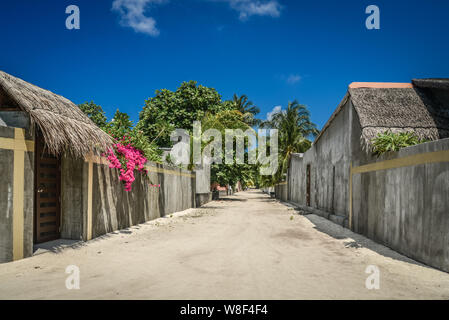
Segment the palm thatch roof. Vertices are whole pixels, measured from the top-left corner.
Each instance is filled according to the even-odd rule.
[[[40,88],[4,72],[0,71],[0,91],[3,91],[12,102],[23,111],[29,114],[32,124],[37,125],[41,132],[49,152],[56,155],[67,152],[75,156],[83,157],[91,152],[96,153],[102,149],[104,150],[110,146],[112,142],[111,137],[93,123],[74,103],[67,99],[44,89]]]
[[[441,78],[430,78],[426,79],[413,79],[412,82],[414,86],[421,88],[445,89],[448,90],[449,88],[449,79]]]
[[[447,79],[422,79],[425,81],[414,80],[413,84],[363,83],[354,83],[350,85],[347,93],[315,141],[319,139],[349,99],[358,115],[362,132],[361,141],[363,146],[369,151],[372,146],[372,139],[379,134],[388,130],[394,132],[412,132],[422,139],[435,140],[449,137],[449,92],[446,86],[449,83]]]

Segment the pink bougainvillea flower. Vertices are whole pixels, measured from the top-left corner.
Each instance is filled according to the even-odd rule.
[[[144,165],[147,160],[143,155],[141,151],[135,148],[129,144],[125,145],[118,143],[108,150],[107,154],[107,158],[109,162],[109,167],[119,169],[120,173],[119,179],[124,182],[124,187],[127,192],[132,191],[132,184],[135,180],[134,171],[136,169],[141,172],[144,172]],[[122,166],[122,162],[118,159],[120,158],[124,159],[125,167]]]

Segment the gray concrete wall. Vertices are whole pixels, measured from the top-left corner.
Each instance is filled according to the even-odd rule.
[[[196,206],[199,207],[211,201],[212,201],[211,184],[210,178],[211,174],[211,168],[210,164],[204,163],[204,164],[195,166],[196,180]]]
[[[126,192],[119,178],[118,171],[103,164],[94,164],[93,169],[92,216],[92,236],[97,237],[106,233],[124,228],[196,206],[196,198],[203,204],[210,201],[210,165],[200,171],[200,185],[197,189],[195,172],[153,163],[146,163],[151,169],[147,177],[137,173],[132,192]],[[88,177],[88,163],[83,159],[77,159],[70,156],[63,156],[61,166],[61,238],[70,239],[87,239]],[[13,260],[13,222],[14,150],[0,149],[0,175],[2,179],[0,186],[0,263]],[[24,258],[33,255],[34,219],[34,152],[24,152],[24,219],[23,246]],[[35,141],[29,121],[24,113],[13,111],[1,111],[0,138],[14,139],[14,127],[4,126],[14,124],[19,125],[26,129],[26,139]],[[207,192],[201,193],[197,194],[197,190]],[[150,185],[161,185],[156,187]]]
[[[0,111],[0,126],[5,127],[12,127],[28,129],[30,128],[30,120],[26,113],[22,111],[1,111],[1,108]]]
[[[427,264],[449,272],[449,162],[423,164],[359,174],[355,174],[353,178],[353,230],[389,247],[407,256]],[[397,152],[378,158],[373,158],[368,162],[366,158],[357,161],[359,165],[393,159],[399,159],[412,155],[444,150],[449,150],[449,138],[403,149]]]
[[[83,213],[85,208],[87,208],[87,163],[82,159],[78,159],[65,155],[61,161],[61,238],[66,239],[72,239],[76,240],[83,239],[85,223]]]
[[[147,176],[136,172],[131,192],[126,192],[120,179],[118,170],[112,169],[103,164],[93,164],[92,223],[92,238],[97,237],[107,233],[122,229],[196,206],[196,187],[195,174],[190,171],[153,163],[146,163],[151,168]],[[71,239],[87,239],[88,163],[83,160],[78,160],[68,157],[64,157],[62,163],[62,224],[61,237]],[[160,185],[160,187],[155,187],[151,185]]]
[[[285,184],[281,184],[275,185],[274,190],[275,188],[275,195],[276,199],[278,199],[282,201],[288,201],[288,185],[284,183]]]
[[[0,149],[0,175],[1,179],[0,190],[0,263],[13,261],[13,209],[14,167],[14,150]],[[24,162],[23,181],[24,185],[23,202],[23,253],[24,257],[28,257],[32,255],[33,249],[33,225],[34,203],[34,152],[24,152]],[[0,137],[5,138],[14,139],[14,128],[10,127],[0,126]],[[34,136],[27,125],[25,125],[25,138],[28,140],[34,140]]]
[[[211,172],[211,168],[210,164],[204,164],[200,165],[197,165],[195,169],[196,175],[196,193],[201,194],[210,193],[211,184],[210,179]]]
[[[0,149],[0,175],[2,178],[2,183],[0,183],[0,262],[5,262],[12,261],[13,257],[12,245],[13,241],[13,231],[12,227],[13,221],[13,173],[14,151],[12,150]],[[12,128],[0,127],[0,137],[10,138],[14,138],[14,129]]]
[[[325,211],[338,216],[348,216],[349,211],[348,204],[348,192],[349,170],[351,158],[351,135],[352,107],[349,101],[343,108],[317,142],[305,153],[301,156],[297,154],[292,155],[288,177],[288,199],[293,202],[304,206],[307,205],[306,196],[306,171],[307,165],[310,165],[311,174],[310,199],[310,206],[317,209]]]
[[[206,204],[211,201],[212,201],[212,192],[208,192],[210,193],[200,193],[202,194],[197,193],[196,195],[196,199],[195,204],[196,202],[196,207],[200,207]]]
[[[352,192],[353,230],[389,247],[407,256],[442,270],[449,271],[449,175],[449,162],[414,164],[398,168],[354,174],[352,180]],[[436,141],[402,149],[398,152],[386,154],[379,158],[364,150],[360,144],[361,128],[357,114],[349,101],[316,143],[303,156],[296,154],[292,156],[288,177],[288,199],[303,209],[323,216],[343,226],[348,226],[350,195],[349,189],[350,163],[355,167],[420,154],[428,154],[436,151],[449,150],[449,139]],[[306,168],[309,163],[311,167],[311,202],[308,208],[306,201]]]

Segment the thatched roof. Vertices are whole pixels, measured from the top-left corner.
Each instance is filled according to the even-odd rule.
[[[105,149],[111,145],[111,137],[99,128],[72,102],[65,98],[31,84],[4,72],[0,71],[0,89],[8,96],[9,100],[15,103],[20,109],[29,114],[33,125],[37,125],[42,133],[49,152],[55,154],[60,154],[65,152],[69,152],[73,155],[82,157],[91,152],[95,153],[100,149]]]
[[[449,100],[445,94],[449,93],[442,85],[449,80],[439,79],[437,86],[433,83],[425,82],[426,88],[439,88],[437,94],[433,90],[406,84],[368,83],[354,83],[350,85],[347,93],[315,141],[317,141],[346,103],[349,98],[358,115],[362,132],[361,140],[364,147],[371,149],[372,141],[378,134],[389,130],[393,132],[413,132],[422,139],[436,140],[449,137]]]
[[[415,87],[424,88],[443,89],[448,90],[449,88],[449,79],[439,78],[431,78],[427,79],[413,79],[412,82]]]

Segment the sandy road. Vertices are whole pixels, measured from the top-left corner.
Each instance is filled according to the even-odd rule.
[[[238,193],[223,201],[215,201],[200,209],[195,209],[107,235],[101,238],[53,253],[49,252],[19,261],[0,265],[0,299],[6,299],[317,299],[426,299],[430,298],[449,299],[449,274],[419,264],[363,237],[314,215],[300,216],[290,208],[257,191]],[[67,275],[64,271],[69,264],[80,267],[80,290],[67,290],[65,286]],[[368,275],[364,272],[368,265],[378,266],[380,273],[380,290],[369,290],[364,286]]]

